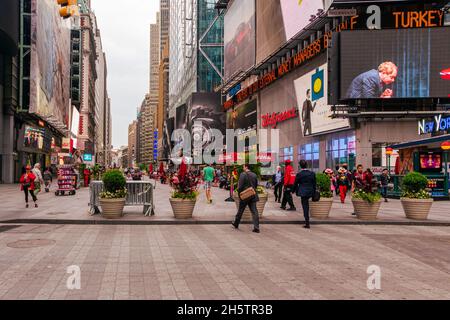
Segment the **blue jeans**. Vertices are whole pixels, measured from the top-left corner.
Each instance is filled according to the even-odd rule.
[[[381,194],[385,200],[386,198],[387,200],[387,195],[388,187],[386,186],[382,186],[381,189]]]

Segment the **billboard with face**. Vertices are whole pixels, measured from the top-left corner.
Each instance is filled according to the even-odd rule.
[[[224,50],[224,56],[225,78],[228,79],[234,74],[239,71],[245,71],[254,65],[255,61],[256,48],[255,39],[255,0],[245,0],[243,1],[234,1],[228,10],[225,16],[225,22],[224,41],[225,45]]]
[[[29,112],[34,113],[45,118],[50,118],[53,125],[69,128],[70,88],[70,29],[69,22],[62,20],[58,13],[58,6],[56,2],[51,0],[32,0],[31,41],[31,59],[30,82],[30,105]]]
[[[340,50],[341,64],[341,100],[365,99],[426,98],[450,98],[450,63],[448,57],[450,51],[449,28],[437,28],[393,30],[359,31],[343,32],[341,36]]]
[[[202,146],[205,147],[213,141],[213,138],[211,130],[214,129],[218,130],[225,135],[226,117],[221,104],[221,98],[220,94],[214,93],[193,93],[189,101],[188,108],[188,129],[191,133],[193,139],[193,143],[200,140],[202,141]]]
[[[327,63],[308,73],[296,80],[294,82],[301,121],[303,135],[308,136],[344,128],[349,126],[348,120],[338,119],[332,119],[331,117],[332,113],[331,108],[328,104],[328,74]]]

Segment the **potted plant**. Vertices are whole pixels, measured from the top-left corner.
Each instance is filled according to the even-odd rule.
[[[432,198],[430,194],[427,190],[428,184],[428,180],[422,173],[412,172],[407,175],[403,178],[402,187],[402,196],[401,201],[405,214],[408,219],[419,220],[427,220],[434,200]]]
[[[332,207],[333,201],[333,194],[331,190],[331,180],[327,174],[321,173],[316,174],[316,182],[317,188],[320,193],[320,198],[319,202],[310,202],[310,213],[312,218],[321,219],[328,219]]]
[[[382,197],[380,193],[376,192],[370,192],[363,190],[356,190],[353,194],[352,201],[354,208],[354,210],[358,218],[362,220],[376,220],[381,204]]]
[[[199,193],[198,192],[198,184],[199,182],[195,175],[192,173],[187,172],[187,169],[183,169],[186,165],[183,163],[181,164],[179,172],[170,179],[170,183],[173,190],[171,198],[169,199],[173,210],[174,215],[176,219],[189,219],[193,217],[193,214]]]
[[[104,191],[100,195],[100,205],[102,209],[102,213],[104,218],[111,219],[117,219],[123,217],[123,209],[125,205],[127,193],[125,176],[118,170],[112,170],[105,173],[103,177]]]

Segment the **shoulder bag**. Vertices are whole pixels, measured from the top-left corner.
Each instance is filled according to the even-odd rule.
[[[244,191],[240,192],[239,196],[241,201],[246,201],[251,199],[256,196],[256,192],[254,188],[250,185],[250,180],[249,182],[248,174],[245,174],[249,186],[251,187],[246,188]]]

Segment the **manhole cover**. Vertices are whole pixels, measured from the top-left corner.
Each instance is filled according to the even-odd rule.
[[[16,248],[20,249],[25,248],[35,248],[53,245],[57,242],[53,240],[41,239],[32,239],[30,240],[21,240],[7,244],[8,247],[12,248]]]
[[[49,212],[51,213],[47,213],[47,215],[64,215],[68,213],[66,212]]]

